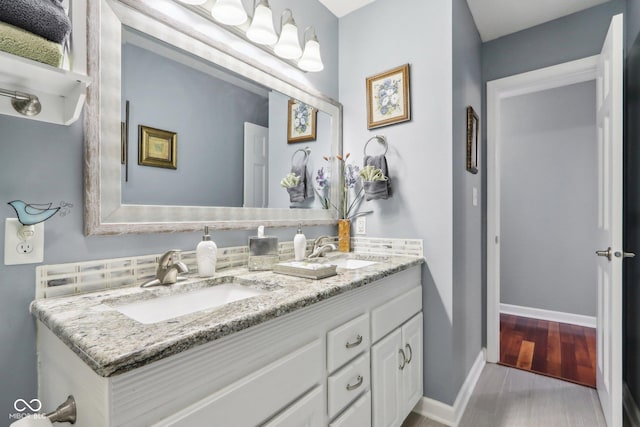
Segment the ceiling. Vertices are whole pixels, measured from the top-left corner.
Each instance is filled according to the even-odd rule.
[[[483,42],[491,40],[565,16],[609,1],[610,0],[537,0],[533,1],[503,0],[467,0],[470,9]],[[323,4],[335,15],[339,18],[376,0],[318,0]]]

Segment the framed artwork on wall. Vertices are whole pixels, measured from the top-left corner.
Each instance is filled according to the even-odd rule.
[[[146,126],[139,125],[139,156],[138,165],[166,168],[173,169],[177,169],[177,133],[158,129]]]
[[[410,98],[409,75],[409,64],[405,64],[395,68],[367,78],[366,80],[368,129],[377,128],[410,120]]]
[[[288,126],[287,137],[288,143],[302,142],[307,141],[316,141],[317,121],[317,109],[306,104],[293,99],[289,99],[288,106]]]
[[[467,106],[467,123],[466,131],[467,129],[466,154],[466,170],[473,174],[477,174],[479,165],[478,159],[479,159],[478,147],[479,129],[479,118],[472,106]]]

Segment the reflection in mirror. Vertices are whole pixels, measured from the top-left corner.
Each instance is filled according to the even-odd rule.
[[[339,103],[300,81],[300,71],[270,68],[267,59],[257,60],[263,52],[243,42],[241,51],[223,41],[222,30],[200,16],[186,12],[171,0],[95,0],[87,3],[88,29],[88,72],[93,81],[88,91],[85,118],[85,234],[104,234],[197,231],[206,223],[213,229],[251,229],[261,225],[271,227],[282,226],[336,224],[336,210],[322,209],[318,197],[293,204],[279,182],[291,169],[291,155],[295,150],[308,146],[311,150],[309,163],[312,185],[317,170],[323,166],[322,156],[333,158],[341,152],[342,109]],[[138,125],[177,133],[177,149],[176,170],[137,165]],[[287,104],[292,98],[318,109],[316,140],[290,144],[287,139]],[[262,168],[245,165],[244,152],[245,122],[268,128]],[[128,183],[121,162],[121,112],[128,98],[130,102]],[[159,135],[147,155],[166,156],[169,150]],[[139,83],[127,74],[129,56],[142,60],[136,65]],[[337,204],[340,199],[337,177],[333,176],[328,195]],[[162,49],[155,47],[141,51],[140,40],[162,40]],[[261,179],[263,193],[250,195],[244,190],[257,186],[255,179]],[[205,83],[206,88],[186,88],[193,81],[211,79],[218,81]],[[258,103],[228,107],[246,95]],[[155,80],[157,85],[146,94],[135,93]],[[232,110],[249,112],[249,117],[231,118]],[[189,77],[179,77],[173,73],[179,68],[189,70]],[[216,73],[223,69],[232,73],[232,78],[222,77]],[[141,109],[150,103],[156,110],[149,113]],[[241,88],[231,88],[229,79],[240,83]],[[227,110],[212,104],[221,100]],[[222,88],[223,93],[213,92],[214,87]],[[174,63],[158,65],[170,58]],[[293,209],[289,207],[305,207],[309,209]],[[211,126],[197,129],[202,124]]]
[[[281,208],[321,208],[325,191],[317,187],[316,177],[320,168],[325,176],[329,165],[322,157],[330,155],[331,145],[330,115],[321,110],[310,124],[315,134],[301,142],[288,144],[290,97],[253,82],[133,29],[122,26],[122,104],[123,122],[126,100],[130,102],[128,156],[127,173],[122,173],[122,204]],[[177,133],[177,166],[176,170],[140,164],[140,125]],[[285,175],[297,167],[303,151],[307,170],[307,197],[295,202],[280,182]],[[159,155],[166,153],[164,141],[157,141]]]

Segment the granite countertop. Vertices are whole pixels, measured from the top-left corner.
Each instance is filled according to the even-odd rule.
[[[199,345],[212,341],[362,286],[423,263],[424,258],[408,256],[370,257],[376,264],[353,270],[338,269],[338,275],[320,280],[306,279],[269,272],[252,272],[244,268],[220,270],[211,280],[188,276],[187,280],[168,286],[146,288],[132,287],[96,292],[79,295],[35,300],[30,307],[31,313],[55,334],[99,375],[105,377],[117,375]],[[269,291],[257,296],[151,324],[142,324],[119,312],[115,306],[135,301],[140,301],[227,281],[233,276],[237,282]]]

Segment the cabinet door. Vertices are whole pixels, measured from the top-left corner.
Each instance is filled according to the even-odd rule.
[[[402,372],[401,368],[403,361],[400,351],[402,343],[401,329],[398,328],[371,348],[371,384],[373,396],[373,427],[379,427],[400,426],[404,418],[402,411],[405,406],[402,402]]]
[[[323,397],[323,388],[319,386],[297,401],[282,413],[277,416],[263,427],[323,427],[323,421],[324,404]]]
[[[402,391],[403,409],[404,407],[403,416],[408,415],[416,404],[422,395],[423,389],[423,376],[422,367],[423,359],[422,355],[423,351],[423,326],[422,313],[419,313],[406,323],[402,328],[402,348],[406,357],[406,363],[402,373],[403,393]]]

